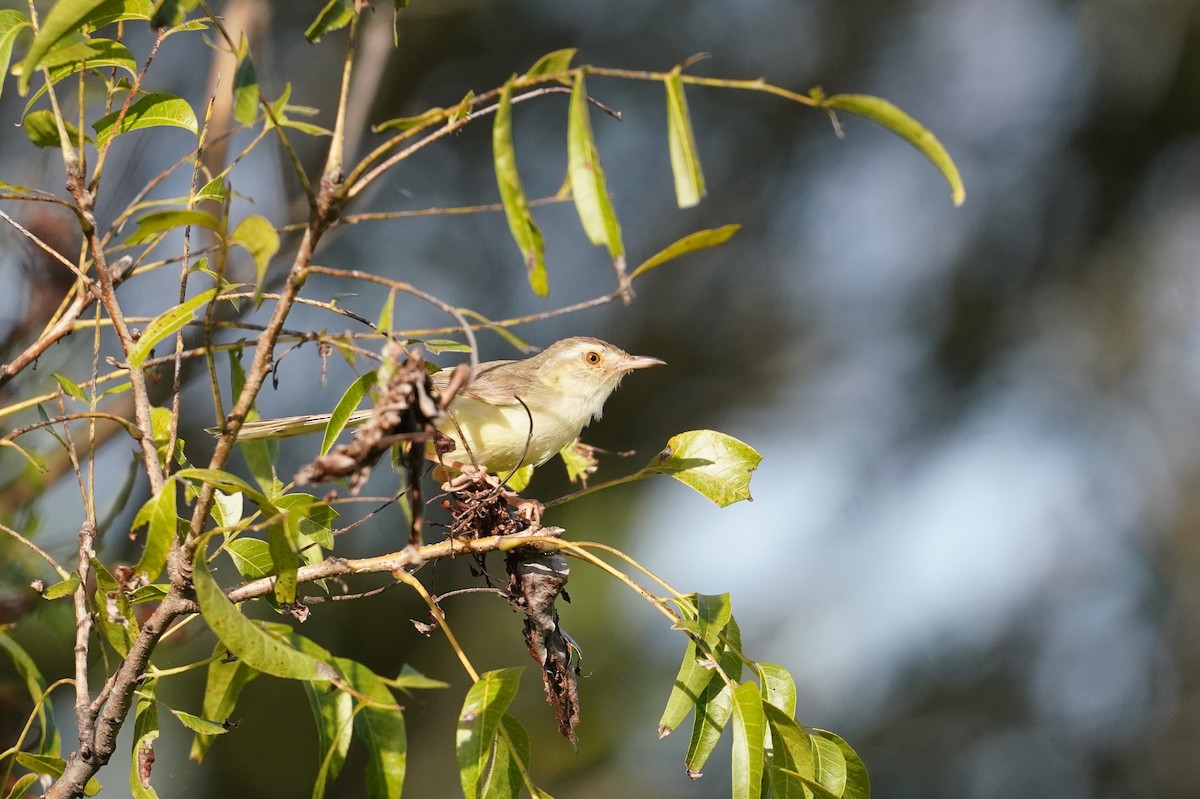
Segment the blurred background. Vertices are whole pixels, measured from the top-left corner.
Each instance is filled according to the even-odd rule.
[[[692,87],[687,92],[710,196],[696,209],[674,207],[661,84],[592,78],[588,89],[624,120],[593,112],[593,126],[633,265],[690,231],[738,222],[743,229],[728,245],[669,264],[638,281],[636,300],[522,327],[517,333],[539,347],[567,335],[596,335],[671,365],[629,378],[584,440],[637,456],[605,460],[599,477],[635,471],[677,431],[713,427],[747,441],[765,456],[752,485],[755,500],[722,510],[668,478],[621,487],[552,511],[547,522],[624,549],[681,590],[731,594],[749,656],[789,667],[799,682],[799,721],[841,733],[865,759],[877,797],[922,798],[1200,796],[1200,494],[1200,4],[1187,0],[924,0],[495,2],[412,0],[391,49],[391,15],[383,2],[363,39],[364,74],[351,115],[358,125],[412,114],[493,88],[552,49],[579,47],[578,63],[661,71],[703,52],[692,73],[883,96],[913,114],[940,138],[963,172],[969,199],[955,209],[941,175],[908,144],[868,122],[844,115],[839,139],[824,115],[765,95]],[[561,740],[520,636],[520,618],[492,596],[448,599],[449,620],[480,669],[529,664],[515,711],[535,738],[534,774],[557,797],[721,797],[730,791],[720,751],[697,784],[683,774],[686,728],[660,743],[654,730],[685,644],[654,611],[607,579],[576,563],[562,620],[584,651],[579,752]],[[439,216],[345,226],[328,235],[317,262],[389,276],[495,319],[543,311],[611,292],[614,278],[604,252],[587,244],[570,204],[536,209],[548,242],[550,298],[534,297],[502,215]],[[452,725],[467,684],[442,638],[423,638],[407,623],[424,609],[400,589],[357,602],[318,606],[302,633],[387,675],[408,663],[453,685],[408,699],[410,795],[455,796]],[[259,679],[242,696],[239,729],[219,740],[202,767],[185,760],[191,735],[167,716],[154,776],[162,796],[302,796],[310,789],[319,756],[306,699],[298,685]],[[321,110],[312,121],[330,126],[344,31],[315,48],[301,37],[323,2],[243,3],[264,91]],[[392,211],[496,202],[488,120],[405,161],[349,211]],[[551,196],[564,181],[566,96],[520,105],[514,114],[518,161],[529,197]],[[310,345],[288,355],[259,405],[266,416],[329,410],[355,373]],[[294,222],[298,190],[276,148],[262,147],[233,173],[233,188],[255,198],[234,211]],[[16,123],[24,101],[6,84],[0,117],[10,127],[0,152],[0,179],[62,191],[56,153],[32,153]],[[7,510],[44,546],[66,559],[78,530],[77,491],[69,474],[26,511]],[[195,36],[169,39],[151,74],[156,88],[182,94],[203,109],[210,52]],[[114,210],[193,142],[182,132],[157,138],[165,153],[118,147],[107,178]],[[45,279],[4,229],[0,332],[12,339]],[[17,629],[50,680],[69,673],[68,617],[41,607]],[[395,508],[338,541],[351,556],[398,548],[404,523]],[[304,292],[376,319],[384,292],[312,279]],[[176,288],[178,275],[163,268],[122,295],[133,311],[153,315]],[[185,424],[194,463],[207,459],[205,374],[195,374]],[[38,567],[0,541],[4,600],[15,608]],[[51,371],[87,367],[55,348],[21,388],[52,390]],[[197,712],[202,682],[190,674],[163,689],[172,706]],[[193,661],[213,646],[206,633],[162,651],[164,665]],[[462,562],[429,569],[436,591],[478,582]],[[400,299],[397,327],[447,324],[431,308]],[[362,754],[356,750],[330,796],[362,796]],[[313,438],[285,444],[278,468],[284,479],[315,453]],[[345,330],[349,320],[302,307],[289,327]],[[529,493],[547,499],[569,489],[553,463],[537,475]],[[123,442],[104,449],[115,496],[122,487],[130,449]],[[5,716],[23,719],[22,689],[2,662]],[[101,554],[137,559],[117,523]],[[517,357],[499,336],[480,334],[483,358]],[[323,140],[293,137],[315,176]],[[394,492],[395,476],[381,468],[366,493]],[[360,155],[382,139],[361,126]],[[0,455],[5,481],[22,465]]]

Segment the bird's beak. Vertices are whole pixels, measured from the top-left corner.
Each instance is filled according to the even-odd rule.
[[[660,365],[666,365],[666,362],[658,358],[647,356],[627,356],[620,364],[620,368],[624,371],[628,371],[647,368]]]

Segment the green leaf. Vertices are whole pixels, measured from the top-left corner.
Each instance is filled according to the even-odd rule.
[[[137,220],[137,228],[127,241],[130,246],[147,242],[162,233],[180,227],[200,227],[221,233],[221,223],[217,218],[208,212],[196,210],[174,210],[170,211],[158,211],[147,214]]]
[[[836,746],[844,760],[845,770],[845,779],[840,795],[844,799],[870,799],[870,784],[866,768],[860,757],[846,741],[834,733],[824,730],[817,729],[812,731],[815,737],[831,743]]]
[[[695,618],[685,614],[685,618],[675,624],[679,628],[689,632],[696,636],[711,650],[716,650],[721,635],[732,619],[731,601],[729,592],[718,595],[692,594],[687,597],[696,602],[698,614]]]
[[[381,678],[390,686],[402,691],[415,690],[444,689],[449,687],[448,683],[425,676],[406,664],[402,669],[401,673],[396,678],[390,679]]]
[[[687,752],[685,756],[685,768],[692,779],[699,778],[702,768],[714,749],[731,716],[733,708],[733,693],[729,685],[723,682],[718,678],[714,678],[706,687],[696,703],[695,715]]]
[[[88,401],[86,396],[80,387],[72,380],[62,375],[56,373],[52,373],[52,377],[56,380],[63,392],[69,396],[84,402]]]
[[[566,72],[570,67],[570,63],[577,52],[577,48],[567,48],[553,51],[541,57],[522,77],[527,78],[534,78],[542,75]]]
[[[60,751],[60,738],[54,723],[53,715],[49,712],[46,693],[47,685],[34,661],[9,633],[11,625],[0,625],[0,648],[9,658],[23,683],[36,711],[37,722],[41,732],[40,740],[37,749],[38,754],[47,755],[57,755]]]
[[[206,718],[228,720],[234,709],[244,685],[260,673],[251,668],[242,660],[230,661],[219,656],[228,654],[228,649],[219,641],[214,651],[216,658],[208,664],[206,684],[201,714]],[[198,733],[195,737],[191,748],[190,757],[193,761],[200,762],[215,739],[213,735]]]
[[[575,205],[585,232],[593,245],[605,244],[611,256],[615,257],[625,254],[620,227],[607,192],[605,177],[595,144],[590,121],[587,91],[582,71],[576,74],[569,106],[568,129],[568,169]]]
[[[345,428],[364,397],[378,383],[377,370],[371,370],[357,378],[345,391],[334,408],[326,425],[320,451],[322,455],[327,454]]]
[[[171,126],[183,128],[194,134],[198,134],[198,121],[190,105],[184,99],[165,93],[152,93],[141,98],[130,106],[121,122],[120,127],[115,127],[119,112],[113,112],[96,121],[92,126],[96,133],[97,145],[103,148],[110,138],[135,130],[161,126]]]
[[[245,218],[239,223],[230,236],[230,241],[245,248],[252,255],[256,268],[256,297],[261,293],[270,259],[276,254],[280,246],[278,233],[267,219],[257,214]]]
[[[330,0],[306,31],[305,36],[310,42],[315,43],[327,33],[338,30],[348,25],[355,17],[354,3],[350,0]]]
[[[790,717],[794,717],[796,706],[797,694],[794,680],[788,671],[780,665],[768,663],[756,663],[755,668],[759,673],[763,701],[780,709]]]
[[[218,290],[209,289],[179,305],[164,312],[149,323],[129,353],[127,360],[132,367],[137,368],[145,361],[154,347],[161,341],[180,330],[193,319],[196,311],[214,298]]]
[[[209,571],[204,546],[199,546],[193,562],[196,595],[206,622],[225,646],[255,670],[283,678],[306,680],[330,680],[336,677],[334,670],[326,663],[296,650],[279,638],[266,632],[260,625],[246,618],[228,599]]]
[[[965,200],[965,187],[955,164],[938,139],[915,119],[891,102],[875,96],[856,94],[840,94],[820,99],[820,107],[830,110],[843,110],[866,118],[884,127],[903,138],[915,147],[940,170],[951,189],[953,203],[960,207]]]
[[[0,91],[3,87],[3,78],[7,76],[11,59],[11,54],[16,37],[24,30],[32,27],[24,15],[17,11],[3,8],[0,12]]]
[[[219,735],[228,732],[228,728],[222,723],[204,718],[181,710],[169,709],[172,714],[186,727],[194,732],[206,735]]]
[[[124,70],[131,78],[137,75],[137,63],[129,49],[122,43],[106,39],[90,39],[52,50],[41,65],[50,71],[50,83],[56,83],[85,69],[114,68]],[[42,89],[33,96],[40,96]]]
[[[53,112],[49,110],[39,110],[27,114],[21,124],[31,142],[39,148],[57,148],[61,146],[61,141]],[[64,120],[64,126],[71,141],[79,142],[79,129],[68,121]]]
[[[760,796],[763,778],[763,746],[767,725],[758,687],[753,681],[746,681],[733,692],[733,742],[731,767],[733,786],[732,799],[756,799]]]
[[[714,678],[714,672],[711,666],[702,664],[695,641],[689,638],[683,661],[672,686],[672,690],[658,726],[658,734],[661,739],[676,729],[691,710],[696,707],[704,690]]]
[[[679,68],[676,68],[664,82],[667,98],[668,143],[678,207],[687,208],[697,205],[706,194],[706,190]]]
[[[199,190],[194,197],[195,202],[206,201],[224,202],[228,195],[228,187],[221,176],[215,177]]]
[[[237,52],[237,65],[233,81],[234,113],[236,119],[241,125],[249,126],[253,124],[257,114],[260,92],[259,83],[255,67],[249,55],[248,43],[243,33]]]
[[[25,752],[18,752],[13,756],[17,763],[38,774],[46,774],[56,779],[61,776],[66,764],[65,760],[59,757],[53,757]],[[85,786],[84,794],[89,797],[97,795],[102,789],[101,783],[93,777]]]
[[[512,135],[512,88],[515,79],[510,79],[502,89],[493,128],[493,162],[503,206],[512,236],[522,254],[532,290],[539,296],[545,296],[549,293],[544,253],[545,248],[543,235],[533,218],[518,173]]]
[[[42,19],[40,28],[36,34],[20,66],[20,74],[18,86],[19,93],[23,96],[27,94],[32,76],[40,68],[45,57],[60,40],[74,34],[83,27],[90,17],[98,12],[107,0],[59,0]]]
[[[713,430],[697,430],[679,434],[671,438],[664,449],[645,467],[642,474],[666,474],[690,486],[719,506],[724,507],[739,501],[752,499],[749,488],[751,474],[761,461],[761,456],[750,446],[731,436]]]
[[[38,774],[32,773],[28,773],[21,776],[11,783],[7,794],[4,795],[4,799],[22,799],[32,792],[33,785],[41,778]]]
[[[685,254],[699,250],[722,245],[741,229],[741,224],[729,224],[716,229],[702,230],[685,236],[657,253],[638,266],[630,275],[631,280],[652,269]]]
[[[316,723],[318,738],[317,746],[321,759],[312,793],[313,799],[323,799],[326,783],[334,779],[340,774],[352,740],[354,709],[354,697],[343,691],[328,692],[322,689],[321,683],[305,683],[305,689]]]
[[[798,725],[791,717],[771,703],[763,705],[771,736],[771,748],[767,753],[768,779],[773,799],[812,799],[814,793],[808,786],[814,782],[815,770],[811,736]]]
[[[127,656],[131,646],[139,631],[139,627],[130,602],[121,585],[103,563],[93,556],[89,561],[95,575],[95,593],[94,598],[96,621],[106,639],[116,652],[123,657]]]
[[[386,132],[392,130],[401,132],[423,127],[445,118],[447,109],[440,107],[433,107],[419,115],[415,116],[391,119],[373,126],[372,130],[377,133]]]
[[[253,477],[263,491],[273,491],[275,480],[274,466],[278,459],[278,443],[269,439],[253,441],[238,439],[239,449]],[[245,373],[241,361],[242,351],[240,347],[235,351],[231,351],[229,359],[231,388],[231,396],[240,396],[245,384]],[[246,422],[258,421],[259,415],[256,406],[252,404],[246,415]]]
[[[151,27],[156,30],[177,26],[185,21],[187,13],[199,5],[199,0],[161,0],[151,19]]]
[[[847,782],[846,760],[841,748],[835,741],[830,738],[818,734],[811,737],[813,747],[816,782],[833,796],[838,797],[842,796]]]
[[[462,788],[466,799],[478,799],[487,763],[497,736],[501,719],[516,693],[523,668],[508,668],[484,673],[468,691],[459,716],[456,740],[457,762],[459,768]]]
[[[406,771],[407,744],[406,731],[403,715],[383,680],[362,664],[338,658],[339,670],[350,686],[369,702],[361,700],[354,717],[354,733],[366,745],[368,758],[366,773],[368,796],[374,799],[389,799],[400,796]]]
[[[483,789],[483,799],[519,799],[527,777],[531,754],[530,738],[527,732],[518,720],[510,715],[506,714],[501,718],[501,724],[504,734],[498,736],[492,764]]]
[[[273,573],[273,566],[268,543],[260,539],[241,537],[225,545],[225,550],[231,557],[239,573],[243,579],[248,581],[263,578]]]
[[[78,574],[72,573],[70,577],[53,584],[41,591],[42,598],[51,601],[73,595],[80,583]]]
[[[153,743],[158,739],[160,732],[155,694],[156,681],[150,680],[143,683],[137,693],[129,783],[132,796],[136,799],[157,799],[158,795],[148,781],[149,768],[144,782],[140,767],[142,759],[148,759],[152,763],[154,758]]]
[[[168,479],[156,494],[151,497],[139,510],[134,519],[131,530],[135,530],[144,525],[148,527],[142,556],[134,569],[135,573],[144,576],[148,582],[154,582],[159,576],[165,566],[170,549],[177,537],[177,482],[173,479]]]

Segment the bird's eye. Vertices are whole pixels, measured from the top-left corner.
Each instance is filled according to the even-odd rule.
[[[590,365],[598,365],[603,360],[602,355],[598,352],[593,350],[586,353],[584,357],[586,362]]]

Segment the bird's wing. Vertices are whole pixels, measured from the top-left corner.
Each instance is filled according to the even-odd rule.
[[[500,376],[493,373],[498,370],[507,372],[505,368],[520,361],[514,360],[497,360],[480,363],[477,368],[471,384],[459,390],[459,395],[480,400],[496,406],[518,406],[516,396],[524,393],[519,384],[528,381],[516,375],[504,375],[504,380],[488,379]],[[433,374],[431,378],[435,387],[441,390],[446,387],[455,368],[448,368]]]

